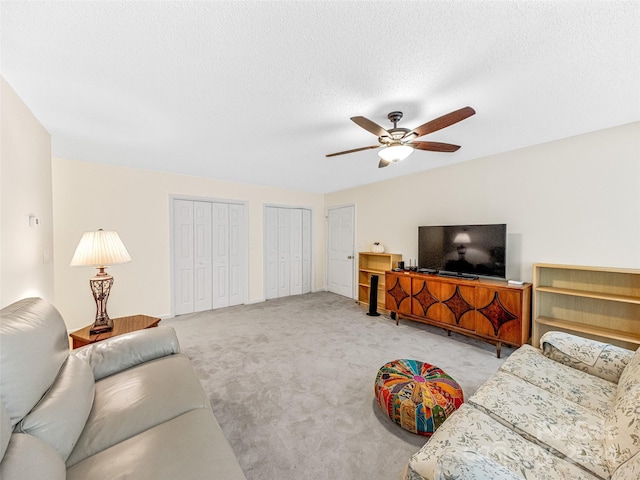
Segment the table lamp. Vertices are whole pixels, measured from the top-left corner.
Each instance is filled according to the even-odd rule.
[[[115,231],[105,231],[100,229],[94,232],[85,232],[79,242],[70,264],[72,266],[92,266],[99,269],[98,273],[90,281],[90,287],[96,303],[96,319],[90,330],[90,335],[111,331],[113,327],[113,322],[107,314],[107,302],[113,282],[113,277],[105,272],[105,268],[110,265],[130,262],[131,258],[120,238]]]

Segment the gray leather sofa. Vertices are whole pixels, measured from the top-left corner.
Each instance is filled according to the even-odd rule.
[[[2,309],[0,317],[0,478],[4,480],[57,480],[130,479],[135,480],[204,479],[247,480],[213,414],[207,397],[187,357],[180,353],[177,338],[172,328],[160,327],[120,336],[70,352],[65,323],[57,310],[42,299],[32,298],[22,300]]]

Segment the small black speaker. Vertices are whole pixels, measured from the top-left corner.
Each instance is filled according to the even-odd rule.
[[[379,282],[379,275],[371,275],[370,284],[369,312],[367,312],[367,315],[372,316],[378,316],[381,314],[377,312],[378,282]]]

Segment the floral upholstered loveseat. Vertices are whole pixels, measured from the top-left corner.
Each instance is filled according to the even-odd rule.
[[[526,344],[514,352],[495,375],[491,378],[437,430],[430,439],[410,460],[406,480],[504,480],[524,479],[552,480],[640,480],[640,349],[635,352],[560,332],[549,332],[541,338],[542,351]]]

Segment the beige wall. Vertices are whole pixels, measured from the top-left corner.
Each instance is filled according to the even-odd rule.
[[[53,303],[54,299],[53,264],[53,226],[51,168],[51,139],[48,133],[4,79],[0,77],[0,270],[0,306],[5,306],[21,298],[38,295]],[[38,227],[29,227],[29,216],[35,216],[41,221]]]
[[[356,204],[356,232],[357,250],[367,250],[372,242],[380,240],[390,253],[402,253],[405,260],[417,258],[417,225],[508,223],[508,277],[531,281],[533,263],[544,262],[640,268],[640,122],[501,154],[326,195],[325,206]],[[418,162],[419,151],[409,160]]]
[[[249,221],[249,303],[264,300],[263,275],[263,211],[266,204],[306,207],[312,209],[313,290],[325,289],[323,195],[212,179],[163,173],[54,158],[53,163],[53,187],[54,195],[56,304],[66,320],[69,329],[75,329],[92,322],[95,315],[95,305],[87,282],[94,272],[89,268],[68,266],[82,232],[100,228],[118,231],[133,259],[131,263],[109,267],[109,271],[115,279],[108,306],[109,316],[114,317],[139,313],[161,316],[171,315],[170,202],[170,195],[180,195],[219,199],[229,199],[247,202]]]
[[[357,250],[368,250],[371,241],[381,241],[388,251],[402,253],[405,259],[417,257],[417,226],[431,224],[508,223],[508,277],[530,280],[532,262],[551,262],[640,268],[640,122],[592,133],[326,195],[95,164],[63,159],[50,160],[50,136],[3,79],[1,86],[1,160],[0,164],[1,236],[0,302],[3,306],[23,296],[38,295],[56,304],[72,330],[92,322],[96,310],[87,282],[93,273],[90,268],[69,267],[70,258],[83,231],[101,228],[118,230],[133,258],[133,263],[114,266],[109,269],[116,279],[108,310],[113,317],[137,313],[165,316],[171,314],[170,231],[169,198],[175,195],[246,201],[249,214],[249,303],[263,300],[263,213],[265,204],[285,205],[311,208],[313,217],[313,290],[325,289],[325,214],[327,207],[355,204]],[[29,228],[28,216],[40,217],[41,227]]]

